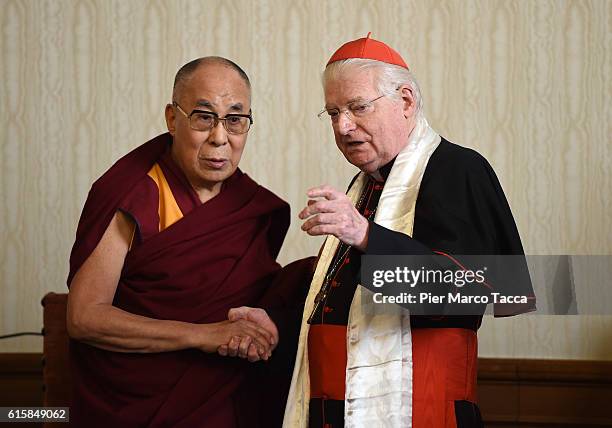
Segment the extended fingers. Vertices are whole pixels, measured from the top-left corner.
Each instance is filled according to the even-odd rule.
[[[338,237],[338,231],[337,233],[338,228],[336,225],[328,224],[323,224],[321,225],[316,225],[312,227],[307,230],[305,230],[307,234],[313,236],[328,235],[333,235]]]
[[[309,200],[306,207],[302,209],[302,211],[297,215],[301,219],[305,219],[310,216],[320,213],[331,213],[335,211],[334,206],[334,202],[326,200]]]
[[[308,231],[315,226],[327,224],[333,224],[337,223],[339,219],[339,215],[335,213],[320,213],[310,218],[302,224],[301,229],[305,231]]]
[[[307,190],[307,197],[312,198],[322,197],[326,199],[331,200],[336,199],[340,197],[345,194],[328,185],[321,185],[323,186],[318,186]]]

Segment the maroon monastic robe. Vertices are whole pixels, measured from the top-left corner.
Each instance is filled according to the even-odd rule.
[[[113,305],[129,312],[157,319],[176,320],[193,323],[211,323],[226,320],[228,309],[244,305],[255,306],[279,267],[275,260],[289,225],[289,208],[286,203],[238,170],[224,185],[221,194],[189,211],[180,220],[134,247],[127,254]],[[244,396],[258,397],[240,390],[249,365],[246,361],[190,350],[150,354],[121,353],[102,350],[73,340],[71,346],[74,385],[70,417],[73,425],[92,427],[239,427],[240,405],[235,397]],[[139,147],[121,159],[92,186],[82,213],[70,261],[69,286],[75,274],[97,245],[113,216],[127,195],[167,151],[172,141],[170,134],[164,134]]]

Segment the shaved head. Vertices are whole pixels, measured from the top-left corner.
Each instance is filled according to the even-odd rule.
[[[228,117],[248,117],[251,121],[251,89],[245,73],[235,64],[227,59],[216,57],[206,57],[191,62],[182,67],[177,74],[175,84],[172,103],[166,104],[165,113],[168,130],[173,138],[171,149],[171,157],[203,201],[219,193],[223,182],[236,171],[249,133],[236,133],[228,131]],[[201,123],[204,115],[213,115],[224,121],[215,120],[208,129],[198,130],[198,119]],[[195,111],[200,111],[194,117]]]
[[[250,90],[251,87],[249,78],[243,69],[231,60],[222,57],[214,56],[210,56],[206,57],[202,57],[191,61],[181,67],[176,74],[173,86],[173,97],[172,99],[176,101],[184,85],[190,78],[196,70],[203,66],[210,65],[221,65],[235,71],[242,79]]]

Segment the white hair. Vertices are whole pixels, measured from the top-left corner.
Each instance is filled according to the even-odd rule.
[[[396,100],[401,100],[401,93],[397,90],[401,85],[406,85],[411,89],[414,99],[416,108],[415,113],[415,117],[422,115],[423,102],[419,85],[413,73],[407,69],[403,67],[375,60],[356,58],[352,58],[344,60],[337,61],[330,64],[326,67],[322,75],[322,83],[324,88],[332,80],[338,79],[350,72],[357,70],[364,70],[373,69],[378,71],[375,75],[375,83],[380,94]]]

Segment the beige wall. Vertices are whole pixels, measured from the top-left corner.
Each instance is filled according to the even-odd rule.
[[[323,104],[318,76],[328,56],[342,43],[372,31],[375,38],[388,42],[403,55],[421,82],[431,125],[450,140],[480,150],[495,167],[510,202],[527,252],[534,254],[612,254],[612,143],[612,2],[605,0],[579,1],[321,1],[38,1],[0,0],[0,166],[2,197],[0,201],[0,334],[41,328],[40,298],[48,291],[65,291],[66,266],[78,216],[91,182],[124,153],[164,130],[163,107],[169,99],[173,76],[178,66],[195,57],[213,54],[227,56],[242,65],[253,79],[255,121],[241,167],[292,204],[293,223],[281,256],[282,262],[315,253],[321,241],[302,235],[296,215],[304,203],[306,188],[325,182],[344,188],[354,172],[335,150],[329,124],[319,122],[315,116]],[[482,356],[612,359],[612,319],[591,317],[531,317],[502,320],[486,319],[480,335]],[[0,351],[41,351],[40,338],[0,341]]]

